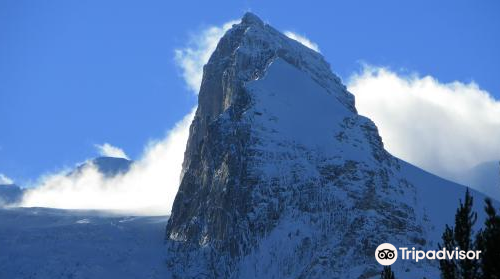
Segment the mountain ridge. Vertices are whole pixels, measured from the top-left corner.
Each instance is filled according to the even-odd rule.
[[[83,172],[85,168],[92,167],[96,167],[97,171],[103,175],[107,177],[112,177],[121,174],[123,174],[129,171],[133,163],[133,161],[123,158],[105,156],[101,156],[93,159],[89,160],[82,164],[78,165],[75,169],[71,171],[68,175],[78,175]]]
[[[385,242],[403,246],[412,245],[422,248],[435,248],[444,224],[452,222],[456,203],[466,190],[461,186],[436,177],[390,155],[384,148],[376,126],[371,120],[356,113],[353,96],[331,71],[330,66],[321,55],[280,33],[248,12],[239,24],[234,25],[221,39],[204,70],[197,111],[191,127],[183,165],[181,182],[166,230],[167,263],[173,278],[370,278],[379,277],[381,267],[375,260],[373,253],[378,245]],[[428,264],[405,261],[395,263],[392,269],[414,275],[437,276],[437,262]],[[434,193],[442,193],[444,197],[436,198]],[[475,197],[484,197],[474,192]]]
[[[21,201],[24,190],[17,185],[15,184],[0,184],[0,206],[11,205],[15,204]]]

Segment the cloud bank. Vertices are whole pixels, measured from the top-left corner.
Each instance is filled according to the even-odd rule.
[[[430,76],[421,77],[417,74],[403,75],[382,67],[365,66],[361,72],[352,76],[348,83],[348,88],[356,97],[356,106],[359,113],[372,119],[378,127],[387,150],[396,156],[431,172],[450,179],[457,180],[461,173],[482,162],[500,159],[500,101],[493,98],[488,92],[483,90],[476,84],[459,82],[443,83]]]
[[[129,159],[129,158],[122,149],[119,148],[111,145],[109,143],[105,143],[101,145],[97,144],[95,146],[98,150],[100,155],[103,156],[109,157],[122,158]]]
[[[70,209],[92,209],[111,210],[133,214],[158,215],[169,214],[178,189],[184,153],[189,133],[189,128],[196,110],[196,106],[192,111],[176,124],[164,139],[150,142],[146,147],[141,158],[135,161],[128,173],[113,177],[105,177],[91,164],[75,175],[69,175],[71,169],[52,174],[46,175],[40,178],[36,186],[25,194],[21,206],[31,207],[35,206]],[[188,88],[197,94],[202,80],[203,66],[207,63],[219,40],[224,34],[236,21],[231,21],[219,26],[211,26],[191,36],[187,46],[175,50],[175,62],[182,72],[182,76]],[[101,156],[128,158],[125,152],[121,149],[107,143],[97,146]]]
[[[195,112],[193,111],[176,124],[174,128],[170,130],[164,139],[150,142],[146,147],[140,159],[134,162],[129,172],[113,177],[105,177],[91,164],[76,174],[70,174],[66,171],[44,176],[39,180],[37,187],[27,191],[20,206],[31,207],[45,207],[71,209],[92,209],[109,210],[127,213],[151,215],[158,215],[169,214],[178,188],[179,181],[184,152],[189,132],[189,127]]]
[[[13,184],[13,180],[8,177],[5,175],[1,173],[0,174],[0,185],[8,185]]]
[[[312,49],[317,52],[320,53],[320,50],[318,44],[315,43],[310,40],[306,37],[302,35],[295,33],[291,31],[285,31],[284,34],[288,37],[299,42],[309,48]]]
[[[34,206],[73,209],[93,209],[112,210],[137,214],[169,214],[178,189],[185,148],[189,132],[189,127],[193,119],[196,107],[168,133],[165,139],[150,142],[145,149],[140,159],[135,161],[130,170],[125,174],[110,178],[102,175],[94,165],[90,164],[76,175],[68,175],[69,170],[43,176],[39,181],[34,189],[28,191],[20,206]],[[220,26],[211,26],[191,36],[187,46],[175,50],[175,62],[182,72],[182,76],[188,88],[197,94],[202,80],[203,66],[207,63],[219,40],[224,34],[236,21],[230,21]],[[125,152],[121,149],[107,143],[100,145],[96,145],[101,156],[128,158]]]

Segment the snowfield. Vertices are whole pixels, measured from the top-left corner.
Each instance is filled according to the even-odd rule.
[[[167,269],[164,263],[164,240],[165,226],[169,217],[163,216],[145,217],[121,216],[103,212],[91,211],[75,211],[41,208],[13,208],[11,209],[0,209],[0,278],[7,279],[38,278],[36,279],[81,278],[104,278],[108,279],[119,278],[166,278]]]

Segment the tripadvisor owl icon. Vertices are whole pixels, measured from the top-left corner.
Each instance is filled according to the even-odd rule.
[[[396,247],[389,243],[384,243],[380,245],[376,249],[375,253],[375,257],[379,264],[386,266],[391,265],[397,260],[397,256],[398,256]]]

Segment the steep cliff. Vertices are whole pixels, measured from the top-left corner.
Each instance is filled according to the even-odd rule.
[[[166,230],[167,264],[174,278],[368,278],[380,275],[381,266],[374,259],[375,248],[382,243],[434,248],[442,225],[453,218],[454,205],[465,190],[460,186],[437,178],[393,157],[386,151],[374,123],[356,112],[353,96],[330,70],[330,66],[320,54],[287,37],[263,22],[253,14],[247,13],[221,40],[204,69],[198,108],[192,124],[184,161],[181,183]],[[435,274],[437,264],[402,262],[393,267],[409,274]],[[435,199],[433,192],[439,194],[444,190],[451,205],[449,210],[438,210],[443,202]]]

